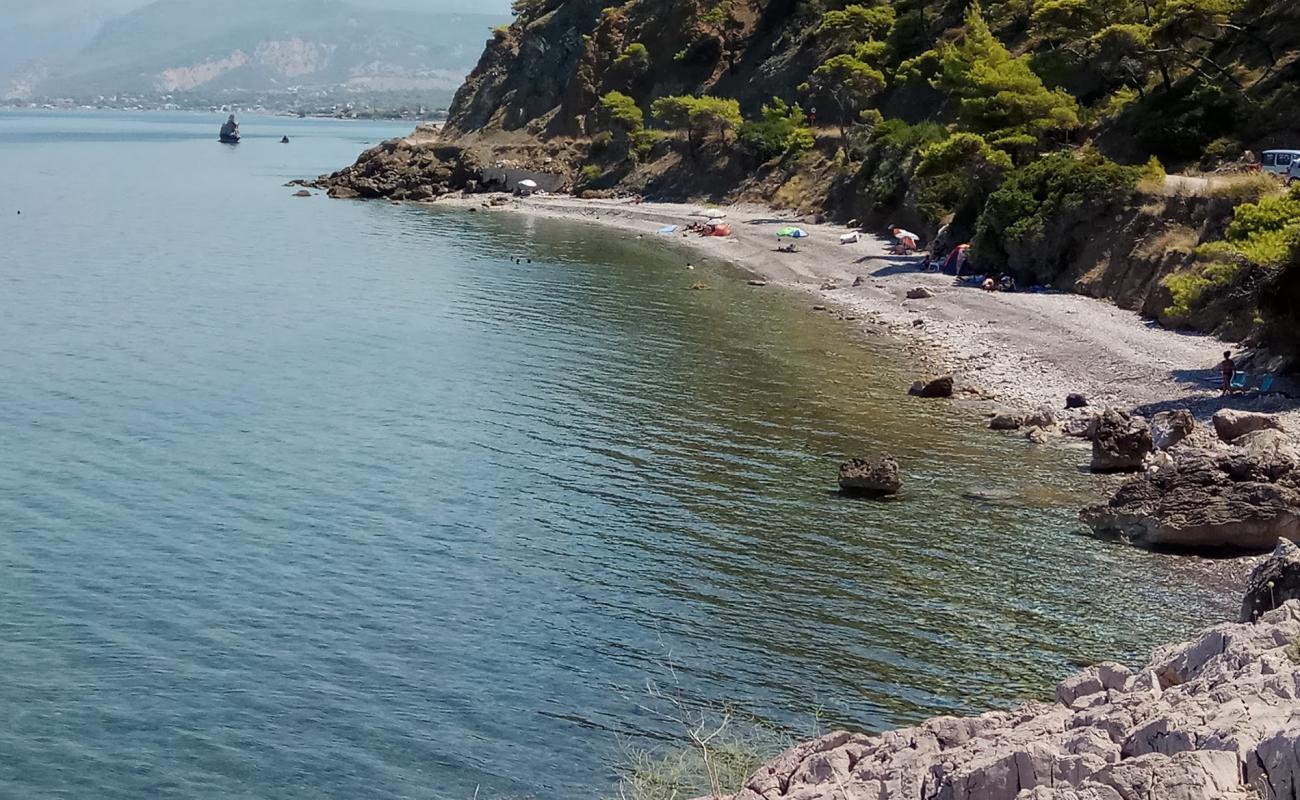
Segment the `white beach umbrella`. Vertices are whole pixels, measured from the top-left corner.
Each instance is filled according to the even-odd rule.
[[[702,211],[699,215],[711,218],[723,218],[727,216],[726,212],[722,210],[714,208],[710,208]]]
[[[525,179],[518,182],[518,186],[526,188],[537,188],[538,184],[533,180],[529,179]]]

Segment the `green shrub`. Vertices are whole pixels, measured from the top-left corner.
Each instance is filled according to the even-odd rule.
[[[1161,282],[1171,293],[1171,304],[1163,311],[1173,324],[1187,324],[1193,315],[1215,296],[1234,283],[1246,267],[1240,261],[1200,263],[1168,276]]]
[[[601,152],[606,150],[612,145],[614,137],[612,133],[608,131],[601,131],[592,137],[591,142],[592,151]]]
[[[1243,152],[1243,147],[1240,141],[1232,137],[1225,136],[1214,140],[1206,146],[1201,156],[1199,165],[1202,170],[1212,170],[1227,162],[1235,161]]]
[[[968,223],[972,221],[990,193],[995,190],[1013,166],[1010,156],[1005,152],[992,146],[980,136],[968,133],[957,133],[923,148],[914,173],[919,208],[930,220],[937,221],[953,213]]]
[[[599,105],[604,115],[611,125],[624,133],[631,133],[643,128],[645,123],[644,113],[630,96],[617,91],[611,91],[600,98]]]
[[[901,120],[887,118],[870,127],[855,128],[849,135],[848,157],[861,163],[858,174],[863,196],[869,207],[878,212],[890,211],[901,205],[910,182],[921,149],[930,144],[944,140],[949,134],[943,126],[930,122],[909,125]]]
[[[596,165],[586,165],[580,170],[579,179],[582,184],[590,184],[600,179],[604,173],[603,169]]]
[[[991,194],[979,218],[974,244],[976,261],[991,268],[1005,267],[1023,283],[1052,283],[1073,258],[1078,248],[1105,225],[1104,218],[1133,195],[1142,168],[1121,166],[1088,149],[1077,154],[1065,152],[1048,155],[1011,173],[998,190]]]
[[[621,54],[614,59],[613,67],[629,69],[638,74],[647,71],[650,67],[650,56],[647,48],[643,43],[635,42],[626,47]]]
[[[1300,230],[1300,186],[1285,194],[1262,198],[1256,203],[1247,203],[1236,207],[1233,220],[1225,233],[1224,239],[1251,262],[1266,266],[1280,266],[1287,261],[1292,237]]]
[[[740,143],[764,161],[780,157],[795,157],[812,148],[815,142],[812,130],[807,124],[807,116],[798,104],[789,105],[779,98],[773,98],[772,103],[763,105],[760,119],[743,122],[737,132]]]

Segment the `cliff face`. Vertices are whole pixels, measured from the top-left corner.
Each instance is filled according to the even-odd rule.
[[[588,0],[575,0],[571,2],[551,2],[538,7],[489,41],[479,62],[455,96],[446,129],[449,135],[462,135],[479,131],[512,131],[529,126],[532,132],[538,133],[557,117],[562,101],[573,92],[576,69],[586,49],[585,37],[594,29],[605,3]]]

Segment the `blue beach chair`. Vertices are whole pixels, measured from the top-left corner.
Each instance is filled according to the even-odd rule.
[[[1230,388],[1234,390],[1244,390],[1247,379],[1247,374],[1243,372],[1236,372],[1233,377],[1230,383]]]
[[[1276,376],[1272,373],[1267,373],[1261,381],[1258,389],[1260,394],[1265,394],[1271,391]]]

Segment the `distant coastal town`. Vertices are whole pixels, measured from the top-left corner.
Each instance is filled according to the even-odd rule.
[[[202,96],[195,94],[126,93],[88,97],[47,97],[0,101],[0,109],[82,110],[138,111],[204,111],[216,113],[242,113],[310,118],[376,120],[444,121],[447,117],[446,103],[431,105],[427,95],[421,95],[423,101],[399,92],[364,93],[354,96],[326,92],[310,98],[292,94],[247,93],[216,96]]]

